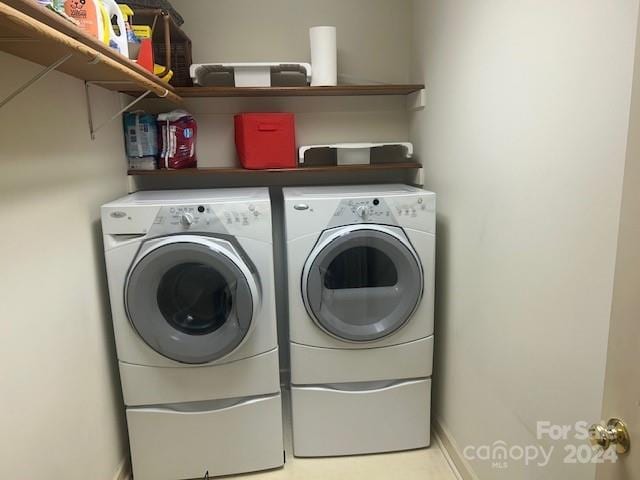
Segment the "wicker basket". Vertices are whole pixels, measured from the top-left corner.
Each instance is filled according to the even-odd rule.
[[[137,25],[142,24],[152,26],[152,39],[155,62],[173,70],[174,74],[169,83],[177,87],[189,87],[193,85],[189,70],[192,63],[192,46],[190,38],[180,28],[166,10],[156,9],[144,9],[140,8],[134,11],[133,24]],[[158,76],[164,76],[165,71]]]
[[[174,86],[179,87],[189,87],[193,86],[192,80],[190,76],[190,67],[192,63],[192,53],[191,42],[176,42],[172,41],[170,51],[170,64],[174,74],[169,83]],[[154,43],[153,45],[154,57],[158,59],[165,59],[167,54],[167,49],[164,43]]]
[[[179,13],[171,4],[168,0],[129,0],[126,2],[135,12],[141,9],[154,10],[164,10],[168,12],[172,17],[177,25],[180,26],[185,22],[182,17]]]

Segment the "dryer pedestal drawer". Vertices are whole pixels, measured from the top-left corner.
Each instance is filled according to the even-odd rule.
[[[297,387],[292,385],[292,414],[294,455],[304,457],[333,456],[385,452],[425,447],[430,444],[430,413],[431,379],[422,379],[402,382],[378,382]]]
[[[317,385],[331,383],[366,382],[388,379],[406,379],[430,377],[432,373],[434,338],[431,336],[403,344],[374,348],[321,348],[290,342],[291,372],[291,380],[294,385]]]
[[[283,450],[281,398],[279,393],[271,396],[240,400],[222,400],[156,407],[127,408],[127,414],[134,479],[139,480],[167,480],[204,478],[207,472],[212,477],[275,468],[283,465]]]

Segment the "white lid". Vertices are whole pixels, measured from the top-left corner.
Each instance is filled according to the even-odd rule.
[[[311,187],[295,187],[283,188],[283,192],[285,200],[314,197],[319,198],[348,198],[352,197],[391,196],[414,195],[418,194],[427,195],[433,193],[414,187],[401,184],[383,184],[381,185],[361,185],[339,186]]]
[[[154,191],[139,191],[126,196],[105,205],[106,206],[160,205],[186,203],[201,203],[205,204],[256,201],[269,201],[269,193],[267,188],[261,187],[259,188],[244,188],[210,189],[176,190]]]

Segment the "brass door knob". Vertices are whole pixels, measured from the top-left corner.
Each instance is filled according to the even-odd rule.
[[[613,418],[608,421],[606,425],[600,424],[591,425],[589,429],[589,441],[593,447],[601,447],[604,451],[608,450],[611,446],[615,446],[616,452],[621,455],[629,451],[630,445],[630,438],[627,427],[623,421],[617,418]]]

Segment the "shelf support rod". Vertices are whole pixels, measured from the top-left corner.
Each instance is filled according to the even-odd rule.
[[[95,141],[95,134],[104,127],[117,118],[123,113],[131,108],[150,94],[152,90],[147,90],[132,101],[129,104],[122,108],[110,118],[96,127],[94,127],[93,115],[90,96],[89,87],[92,84],[100,84],[105,82],[97,82],[85,81],[85,95],[88,117],[88,121],[91,139]]]
[[[8,103],[27,89],[42,79],[48,74],[56,69],[71,58],[74,54],[67,54],[51,65],[45,68],[6,97],[0,101],[0,108],[4,107]]]

